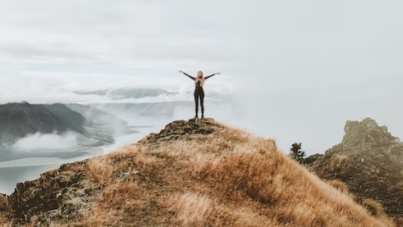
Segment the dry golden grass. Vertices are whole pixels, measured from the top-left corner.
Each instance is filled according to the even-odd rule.
[[[367,198],[362,201],[362,205],[368,209],[372,214],[374,216],[380,216],[385,214],[384,210],[381,204],[378,202],[372,199]]]
[[[362,206],[363,206],[374,216],[379,220],[381,220],[385,223],[389,223],[389,225],[392,225],[394,223],[393,220],[388,217],[385,213],[383,206],[378,202],[372,199],[367,198],[362,201]],[[399,222],[394,222],[397,223]]]
[[[385,223],[390,226],[393,226],[394,224],[393,220],[388,217],[385,213],[383,206],[378,202],[372,199],[366,198],[362,199],[361,197],[360,204],[362,206],[368,210],[371,215],[375,217],[382,222]],[[345,194],[354,199],[354,195],[350,194],[347,186],[345,183],[338,180],[333,180],[325,182],[335,188],[344,194]],[[395,221],[396,224],[399,221]]]
[[[122,183],[118,184],[115,184],[108,186],[103,190],[102,199],[98,204],[93,210],[93,215],[87,220],[87,224],[91,226],[103,226],[108,224],[111,225],[118,226],[126,217],[125,211],[134,207],[138,209],[141,207],[143,202],[140,197],[143,195],[142,191],[142,187],[135,183]]]
[[[7,220],[7,216],[6,213],[2,212],[0,212],[0,227],[7,227],[11,226],[8,219]]]
[[[113,164],[111,161],[110,157],[106,156],[99,156],[90,160],[89,161],[89,166],[90,170],[93,175],[93,176],[100,184],[104,186],[111,182],[113,178]]]
[[[347,186],[344,182],[337,180],[330,180],[332,181],[327,181],[326,183],[335,188],[344,194],[348,194],[349,192],[349,190]]]
[[[200,195],[192,193],[187,193],[183,194],[178,194],[167,197],[164,205],[171,211],[175,212],[177,215],[177,220],[181,226],[205,226],[206,222],[213,226],[237,226],[241,227],[248,226],[265,226],[274,224],[272,220],[263,215],[256,214],[253,210],[247,207],[237,208],[226,205],[219,202],[218,199],[212,199],[205,195]]]
[[[362,206],[366,208],[372,215],[373,216],[377,217],[378,219],[385,220],[389,219],[385,213],[383,206],[378,202],[372,199],[366,198],[362,201]]]
[[[78,226],[260,226],[285,227],[295,226],[324,227],[391,227],[395,225],[384,216],[379,218],[371,216],[367,210],[354,202],[343,190],[338,190],[322,181],[286,155],[278,151],[274,141],[255,137],[239,130],[226,128],[207,136],[192,136],[187,140],[164,142],[156,145],[140,144],[130,145],[119,151],[105,156],[96,157],[90,160],[89,167],[95,179],[99,181],[103,187],[101,199],[93,209],[89,218],[74,224]]]

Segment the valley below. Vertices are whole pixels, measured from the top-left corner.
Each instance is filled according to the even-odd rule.
[[[16,142],[11,145],[5,146],[0,146],[0,193],[11,194],[14,190],[17,183],[35,179],[39,177],[41,173],[57,168],[64,163],[71,163],[112,152],[127,144],[134,143],[141,139],[146,135],[159,129],[168,122],[172,120],[172,116],[153,117],[141,116],[135,113],[127,111],[120,114],[116,112],[112,114],[105,110],[101,110],[84,105],[72,104],[68,104],[69,109],[79,112],[83,117],[82,121],[84,133],[75,132],[71,130],[60,134],[54,132],[49,134],[36,132],[25,135],[25,137],[15,139]],[[62,118],[76,123],[80,121],[76,114],[74,119],[70,112],[68,115],[64,114]],[[66,110],[64,106],[57,109],[60,117],[60,109],[66,114]],[[18,107],[26,105],[33,106],[27,103],[22,103]],[[91,123],[86,119],[92,119]]]
[[[169,122],[169,119],[162,119],[142,118],[146,122],[154,122],[158,126],[153,126],[149,125],[145,126],[137,125],[139,126],[132,125],[138,132],[125,135],[121,135],[114,138],[114,142],[110,144],[99,146],[82,146],[74,150],[59,150],[40,152],[20,152],[8,156],[8,158],[0,157],[0,192],[2,193],[9,194],[13,192],[17,183],[35,179],[39,177],[41,173],[57,168],[64,163],[70,163],[113,152],[123,146],[131,143],[135,143],[139,140],[145,137],[149,133],[157,131],[159,125],[164,124],[163,122]],[[134,124],[139,121],[134,120]]]

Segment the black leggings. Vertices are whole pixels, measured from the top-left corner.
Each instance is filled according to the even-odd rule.
[[[204,97],[205,95],[203,90],[195,90],[194,96],[195,100],[195,105],[196,105],[195,109],[196,117],[198,116],[199,98],[200,99],[200,103],[201,107],[202,119],[204,116]]]

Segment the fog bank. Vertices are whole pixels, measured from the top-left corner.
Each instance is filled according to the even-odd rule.
[[[31,152],[35,151],[48,152],[65,151],[77,147],[77,133],[69,131],[60,135],[55,133],[51,134],[46,134],[36,133],[25,137],[20,139],[16,142],[10,147],[13,151],[20,152]]]

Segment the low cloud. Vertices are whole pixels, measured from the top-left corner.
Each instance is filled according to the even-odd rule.
[[[51,134],[45,134],[37,133],[29,135],[19,140],[11,146],[11,150],[18,152],[32,152],[36,151],[45,152],[53,152],[62,151],[64,152],[77,146],[76,133],[72,132],[66,132],[66,133],[59,135],[55,133]]]

